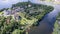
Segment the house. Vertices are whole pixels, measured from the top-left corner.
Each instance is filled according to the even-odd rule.
[[[29,4],[28,7],[31,7],[31,4]]]
[[[19,12],[20,11],[24,11],[24,8],[22,7],[17,7],[16,11]]]
[[[4,16],[8,15],[8,11],[6,10],[3,11],[4,15]]]
[[[2,15],[6,16],[10,16],[11,14],[11,9],[7,9],[9,10],[4,10],[3,12],[4,14]]]
[[[11,15],[12,14],[12,10],[10,9],[6,10],[8,11],[8,15]]]
[[[13,11],[17,12],[24,11],[24,8],[26,8],[22,6],[20,7],[13,7]]]
[[[17,7],[13,7],[13,11],[15,9],[17,9]]]
[[[16,13],[16,10],[14,8],[12,11],[12,15]]]
[[[16,7],[18,8],[14,10],[18,12],[20,11],[20,7]]]
[[[22,19],[21,18],[18,13],[15,13],[14,15],[14,19],[18,21],[18,20]]]

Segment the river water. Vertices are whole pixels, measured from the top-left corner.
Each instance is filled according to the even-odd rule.
[[[60,5],[56,4],[49,3],[45,2],[47,3],[43,2],[42,4],[40,1],[40,4],[50,5],[54,7],[54,10],[51,12],[45,15],[41,22],[39,22],[39,26],[32,28],[31,29],[29,33],[30,34],[51,34],[53,31],[55,22],[59,12],[60,12]]]

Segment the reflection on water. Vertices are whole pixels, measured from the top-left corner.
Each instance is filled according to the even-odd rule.
[[[53,31],[54,26],[56,19],[57,16],[59,11],[60,11],[59,8],[60,10],[60,8],[57,7],[60,7],[60,5],[57,5],[53,7],[56,8],[51,12],[49,14],[45,15],[43,19],[39,24],[39,26],[32,28],[31,29],[29,33],[30,34],[51,34]]]

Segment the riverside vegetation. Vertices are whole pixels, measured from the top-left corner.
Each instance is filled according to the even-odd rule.
[[[29,28],[32,26],[37,26],[40,21],[44,16],[46,14],[52,11],[54,8],[52,6],[42,5],[42,4],[35,4],[30,2],[19,2],[19,3],[15,4],[12,5],[12,7],[10,9],[13,10],[13,8],[15,8],[15,7],[20,7],[24,9],[17,12],[15,12],[18,13],[18,16],[19,16],[18,20],[14,19],[13,17],[15,17],[15,16],[12,16],[12,14],[10,16],[5,16],[3,15],[4,13],[2,13],[3,12],[3,10],[6,10],[6,9],[3,9],[3,10],[2,9],[0,13],[2,13],[2,16],[0,16],[0,34],[24,34],[26,30],[28,31]],[[9,9],[9,8],[7,10]],[[13,11],[12,12],[13,12]],[[20,18],[20,19],[19,19]]]

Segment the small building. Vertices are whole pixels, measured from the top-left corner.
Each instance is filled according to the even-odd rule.
[[[12,12],[11,13],[11,9],[7,9],[9,10],[4,10],[3,13],[4,16],[10,16]]]
[[[29,4],[28,7],[31,7],[31,4]]]
[[[21,18],[18,13],[15,13],[14,15],[14,19],[18,21],[19,20],[21,20]]]
[[[24,11],[24,8],[22,7],[17,7],[16,9],[12,9],[16,12]]]
[[[16,13],[16,10],[13,9],[12,11],[12,15]]]
[[[13,10],[11,11],[19,12],[20,8],[21,7],[13,7]]]
[[[6,10],[3,11],[4,15],[5,16],[9,15],[9,12]]]

